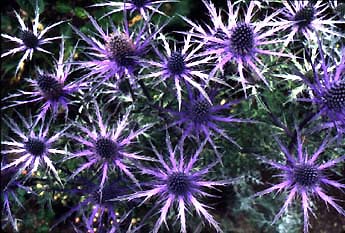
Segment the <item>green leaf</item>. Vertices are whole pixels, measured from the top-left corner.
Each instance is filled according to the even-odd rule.
[[[87,14],[85,9],[81,7],[76,7],[74,10],[75,15],[80,18],[83,19],[87,18]]]
[[[73,10],[72,6],[71,6],[64,1],[58,1],[56,4],[56,8],[57,12],[62,13],[68,13],[73,11]]]

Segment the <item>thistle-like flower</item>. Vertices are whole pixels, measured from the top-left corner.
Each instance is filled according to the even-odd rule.
[[[209,64],[212,59],[210,56],[201,57],[198,53],[203,48],[203,44],[201,43],[194,47],[191,41],[191,35],[189,35],[185,38],[183,47],[180,51],[176,47],[178,46],[174,42],[173,49],[171,49],[168,42],[166,37],[162,34],[160,34],[160,38],[163,43],[165,51],[165,55],[156,49],[155,50],[161,61],[160,62],[152,61],[147,62],[152,66],[160,69],[145,76],[147,78],[152,77],[159,78],[158,83],[172,79],[175,84],[178,102],[179,106],[179,110],[181,109],[182,97],[182,89],[181,84],[189,85],[196,88],[204,97],[211,104],[212,104],[210,99],[204,89],[202,84],[198,83],[197,79],[201,79],[205,85],[208,80],[208,74],[205,73],[201,67],[209,65]],[[218,79],[212,76],[211,80],[227,85],[225,83]]]
[[[5,170],[1,172],[1,191],[2,211],[3,215],[1,221],[5,220],[5,222],[1,224],[4,229],[7,225],[7,223],[10,223],[13,229],[17,232],[18,232],[18,227],[16,219],[13,215],[11,209],[11,202],[15,202],[18,206],[23,207],[21,203],[16,194],[17,189],[22,189],[28,193],[32,192],[30,188],[22,185],[19,181],[15,180],[13,180],[13,176],[17,173],[17,168],[12,167],[10,168]],[[6,164],[2,164],[3,167]]]
[[[312,90],[313,96],[310,98],[300,100],[304,101],[308,101],[313,103],[318,106],[318,111],[314,118],[321,116],[328,118],[323,124],[321,128],[336,128],[339,134],[339,136],[343,133],[345,133],[345,54],[343,53],[341,60],[336,69],[333,73],[329,71],[329,67],[325,59],[320,40],[319,43],[319,50],[322,61],[321,65],[323,73],[320,74],[316,69],[315,63],[311,63],[314,73],[314,77],[311,82],[306,76],[300,75],[303,80],[308,86]]]
[[[25,91],[21,90],[17,93],[11,95],[3,99],[3,101],[10,101],[11,103],[3,108],[4,109],[24,104],[36,102],[43,103],[39,113],[38,118],[44,118],[48,110],[51,109],[54,118],[58,112],[60,105],[65,111],[65,116],[67,119],[68,113],[68,106],[70,103],[69,96],[81,88],[85,87],[87,85],[84,83],[76,82],[72,82],[68,84],[65,83],[69,75],[74,71],[71,67],[76,46],[70,55],[70,57],[64,62],[64,39],[62,39],[58,61],[55,61],[54,72],[52,73],[45,72],[37,68],[37,75],[36,79],[29,79],[26,81],[30,82],[31,87],[35,90],[31,91]],[[25,100],[13,100],[21,97]]]
[[[40,166],[46,165],[48,169],[52,172],[56,179],[62,184],[57,171],[55,168],[51,159],[51,155],[59,154],[63,155],[67,154],[64,150],[54,149],[53,144],[60,139],[68,127],[61,130],[57,133],[50,137],[48,137],[50,126],[51,128],[51,119],[46,123],[43,118],[40,127],[38,118],[33,122],[31,115],[26,120],[21,114],[17,113],[19,119],[23,124],[23,126],[19,126],[13,119],[7,117],[3,118],[5,123],[9,128],[20,139],[11,138],[7,141],[3,141],[2,144],[10,148],[8,149],[2,150],[2,154],[6,155],[11,154],[15,154],[18,158],[4,166],[0,167],[2,172],[13,167],[18,167],[17,173],[13,176],[13,180],[17,179],[20,174],[25,170],[27,170],[26,179],[30,178],[34,172],[36,172]]]
[[[35,50],[46,53],[51,54],[50,52],[42,48],[42,45],[49,43],[54,40],[61,38],[61,36],[56,37],[44,38],[45,34],[53,28],[64,22],[62,21],[58,22],[51,25],[47,27],[41,31],[37,30],[40,24],[39,19],[39,12],[38,1],[36,1],[35,17],[31,31],[25,24],[23,20],[18,13],[14,11],[20,25],[20,33],[19,37],[13,36],[6,34],[1,34],[2,37],[18,44],[18,46],[2,54],[1,55],[1,59],[2,58],[11,54],[19,53],[20,52],[24,52],[24,54],[20,60],[17,66],[15,74],[17,73],[22,63],[28,58],[31,60]]]
[[[202,39],[202,41],[206,46],[206,50],[205,54],[213,55],[218,58],[216,65],[209,75],[213,77],[218,69],[223,70],[224,65],[231,61],[237,63],[240,80],[245,91],[247,82],[243,73],[244,66],[249,66],[267,86],[269,86],[266,79],[255,62],[262,64],[257,55],[271,55],[289,57],[292,55],[266,50],[259,47],[263,45],[274,44],[282,40],[268,40],[268,37],[272,36],[279,28],[272,28],[265,30],[262,29],[271,25],[271,20],[280,12],[278,11],[265,18],[262,22],[254,23],[252,22],[254,8],[257,3],[256,1],[250,1],[246,14],[243,21],[239,21],[239,6],[235,11],[232,2],[227,0],[228,6],[228,19],[227,24],[223,22],[221,17],[212,3],[210,2],[203,1],[209,12],[211,19],[215,28],[211,26],[207,26],[207,30],[187,19],[184,19],[194,28],[195,32],[189,33],[193,36]]]
[[[296,196],[301,196],[302,200],[302,206],[304,218],[304,233],[308,232],[309,222],[309,211],[312,211],[310,205],[311,197],[316,195],[322,199],[325,203],[330,205],[336,209],[340,214],[345,215],[345,210],[335,202],[334,198],[326,194],[324,190],[325,185],[340,189],[344,189],[345,185],[333,180],[329,179],[326,174],[326,170],[345,160],[345,154],[335,159],[319,165],[316,161],[325,150],[328,144],[332,141],[327,136],[322,143],[312,156],[308,155],[307,151],[303,149],[302,138],[300,132],[297,132],[297,158],[291,153],[287,149],[277,137],[276,140],[285,156],[287,160],[285,164],[280,163],[268,160],[260,156],[259,157],[265,162],[269,164],[273,167],[281,171],[282,181],[279,183],[265,190],[255,194],[255,196],[259,196],[270,193],[277,190],[278,192],[284,189],[289,192],[289,194],[283,206],[279,212],[275,217],[273,222],[276,222],[286,210]]]
[[[223,116],[220,113],[225,110],[229,110],[233,105],[238,104],[240,100],[229,101],[228,103],[222,104],[212,105],[201,95],[194,95],[192,90],[188,91],[189,100],[182,103],[182,108],[181,112],[168,110],[175,116],[175,120],[169,127],[176,125],[183,125],[183,133],[181,139],[181,143],[189,136],[196,136],[197,140],[200,141],[200,135],[204,135],[210,143],[219,159],[221,157],[216,148],[214,141],[212,140],[213,132],[215,132],[237,146],[240,147],[233,138],[228,135],[224,130],[219,127],[217,123],[223,122],[228,123],[238,123],[245,122],[254,123],[255,121],[244,119],[237,118],[233,115]],[[212,91],[210,97],[213,102],[216,92]]]
[[[284,7],[282,14],[286,17],[277,22],[277,25],[284,30],[291,30],[284,43],[284,48],[293,40],[294,36],[298,33],[303,34],[304,37],[309,40],[315,38],[314,33],[318,31],[322,33],[328,34],[332,34],[338,36],[344,37],[345,35],[341,33],[334,30],[335,24],[345,23],[345,21],[339,20],[334,20],[335,16],[327,19],[326,13],[329,9],[329,3],[327,2],[318,1],[314,4],[309,1],[283,1]]]
[[[151,175],[153,178],[151,189],[136,192],[119,199],[130,200],[138,198],[145,198],[143,203],[152,197],[157,196],[159,200],[159,203],[164,203],[160,211],[160,216],[154,227],[153,232],[157,233],[163,222],[166,222],[166,218],[169,210],[175,202],[178,206],[178,217],[180,220],[181,228],[181,232],[185,233],[187,232],[186,223],[186,218],[185,214],[187,206],[193,206],[200,217],[203,216],[209,224],[213,226],[219,233],[221,230],[218,223],[208,211],[205,204],[200,203],[197,199],[198,196],[205,196],[210,195],[203,188],[214,188],[214,186],[223,186],[234,181],[206,181],[204,177],[217,162],[213,163],[206,167],[194,170],[195,164],[199,156],[202,151],[206,141],[203,142],[189,161],[185,161],[185,156],[183,153],[183,149],[180,142],[173,151],[169,136],[167,133],[166,142],[168,150],[169,163],[163,159],[164,156],[158,152],[156,148],[152,145],[153,150],[157,157],[161,166],[160,168],[151,168],[141,167],[142,173]],[[178,160],[175,155],[176,149],[178,149],[180,154],[180,159]]]
[[[142,63],[143,57],[147,51],[147,47],[151,42],[152,38],[158,32],[153,32],[152,34],[148,35],[149,22],[145,22],[142,26],[139,31],[134,30],[130,31],[128,27],[128,21],[124,19],[124,27],[119,29],[111,22],[111,29],[104,31],[92,16],[87,15],[97,32],[93,33],[96,36],[88,36],[72,25],[71,26],[74,31],[89,45],[86,49],[85,53],[89,60],[78,62],[81,68],[84,68],[89,71],[88,74],[83,77],[83,79],[93,77],[92,80],[97,84],[94,88],[102,84],[110,78],[120,79],[125,75],[129,75],[129,78],[134,79],[134,72],[139,68]]]
[[[98,232],[122,232],[121,229],[125,227],[120,225],[129,215],[131,211],[119,217],[116,212],[119,208],[125,208],[119,201],[110,201],[110,200],[122,195],[128,194],[130,192],[130,188],[127,184],[128,181],[119,179],[116,180],[112,179],[104,187],[102,193],[100,193],[96,184],[88,180],[80,180],[73,185],[79,186],[68,191],[71,194],[85,197],[82,201],[73,207],[59,219],[55,223],[51,228],[52,229],[64,221],[73,214],[78,212],[78,214],[82,216],[83,221],[79,226],[83,228],[85,232],[95,233]],[[90,206],[92,207],[90,211]]]
[[[98,6],[106,6],[113,7],[114,9],[105,14],[103,17],[119,12],[129,11],[131,15],[135,12],[140,12],[141,16],[146,20],[150,19],[149,18],[149,11],[150,11],[161,14],[161,15],[165,15],[164,12],[163,12],[158,9],[161,4],[166,3],[179,2],[176,0],[130,0],[124,1],[109,1],[104,3],[100,3],[92,5],[93,6],[97,7]]]
[[[138,181],[130,170],[129,171],[130,160],[153,160],[147,157],[142,156],[137,153],[127,151],[129,147],[133,142],[134,139],[146,131],[151,125],[145,125],[139,130],[133,132],[132,130],[126,137],[123,131],[127,131],[129,112],[124,116],[122,120],[118,122],[116,128],[109,126],[107,121],[103,121],[98,105],[95,102],[95,109],[97,120],[98,131],[95,126],[90,129],[76,122],[76,127],[83,135],[68,135],[84,147],[86,147],[81,150],[64,159],[64,161],[74,158],[86,157],[87,161],[78,168],[69,178],[69,181],[82,171],[93,166],[98,168],[96,169],[101,171],[101,179],[99,187],[101,192],[110,172],[116,168],[124,173],[135,183],[140,186]]]

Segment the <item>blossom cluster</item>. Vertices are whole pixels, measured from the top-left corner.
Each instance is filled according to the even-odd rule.
[[[27,25],[22,11],[13,11],[19,25],[19,34],[2,33],[3,43],[2,63],[15,61],[14,76],[27,84],[5,93],[2,100],[4,131],[1,144],[1,187],[3,211],[2,227],[17,232],[24,231],[18,209],[24,208],[23,202],[27,196],[34,199],[59,193],[66,194],[70,200],[67,211],[53,220],[50,229],[71,227],[77,232],[186,232],[192,232],[199,220],[198,231],[228,232],[225,221],[214,206],[219,199],[219,194],[237,186],[249,185],[246,177],[255,171],[236,172],[228,170],[244,171],[244,167],[232,160],[237,156],[247,156],[257,169],[264,169],[260,163],[268,164],[280,172],[274,184],[262,191],[250,189],[248,197],[254,210],[263,195],[277,191],[287,195],[282,207],[273,220],[274,224],[282,218],[296,198],[301,199],[303,225],[300,229],[307,233],[310,229],[309,213],[314,214],[317,202],[313,202],[315,195],[345,217],[345,210],[340,199],[328,194],[328,190],[345,190],[345,185],[335,178],[337,165],[345,163],[345,60],[344,33],[340,30],[345,20],[332,12],[334,5],[318,0],[314,5],[308,1],[227,1],[223,8],[208,0],[202,1],[206,21],[201,23],[184,15],[173,16],[165,8],[183,4],[183,0],[129,0],[98,2],[86,8],[90,11],[84,13],[83,22],[88,25],[87,30],[71,20],[62,20],[45,27],[40,21],[41,5],[36,1],[32,27]],[[286,103],[290,110],[280,105],[279,114],[271,109],[277,92],[290,96]],[[171,31],[169,26],[176,18],[186,25],[187,30]],[[266,140],[259,135],[275,140],[263,149],[254,143]],[[70,35],[59,34],[57,28],[68,27]],[[35,58],[44,53],[47,64],[43,65]],[[45,191],[38,192],[36,182],[45,187]],[[51,45],[56,45],[59,51],[55,54]],[[91,13],[106,9],[101,15]],[[247,134],[252,130],[258,130],[253,134]],[[16,54],[22,54],[16,61]],[[261,118],[258,113],[267,114]]]

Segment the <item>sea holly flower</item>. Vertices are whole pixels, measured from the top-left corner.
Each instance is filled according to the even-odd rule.
[[[76,213],[82,217],[82,222],[78,224],[79,228],[83,228],[85,232],[95,233],[98,232],[120,232],[124,228],[129,228],[124,226],[124,221],[129,215],[131,211],[118,216],[120,209],[126,208],[118,201],[110,201],[110,200],[122,195],[128,194],[131,188],[127,184],[127,180],[121,178],[109,180],[105,185],[102,192],[99,192],[98,185],[89,180],[82,179],[74,183],[78,188],[74,188],[66,191],[73,195],[84,197],[77,205],[73,206],[70,210],[57,220],[51,228],[51,230],[64,221],[73,214]]]
[[[165,15],[163,11],[158,10],[159,6],[164,3],[166,3],[179,2],[176,0],[130,0],[124,1],[110,1],[102,3],[98,3],[93,5],[91,5],[96,7],[99,6],[108,6],[114,8],[114,9],[105,14],[103,17],[119,12],[124,12],[128,11],[131,15],[135,12],[140,12],[141,15],[146,21],[149,20],[149,11],[150,11],[161,14],[161,15]]]
[[[37,118],[44,118],[46,114],[49,109],[51,110],[54,117],[57,115],[60,105],[65,111],[65,116],[67,119],[68,113],[68,106],[70,103],[69,97],[75,92],[81,88],[85,87],[87,83],[72,82],[67,84],[66,81],[67,79],[74,70],[71,68],[76,47],[75,47],[70,56],[65,62],[64,59],[64,39],[62,39],[58,61],[55,61],[54,69],[54,73],[45,72],[37,68],[37,77],[34,79],[26,79],[31,84],[30,86],[35,90],[31,91],[27,91],[21,90],[17,93],[11,95],[3,99],[3,101],[10,101],[11,103],[3,108],[4,109],[24,104],[38,102],[43,104],[40,110],[39,117]],[[11,100],[23,97],[24,100]]]
[[[194,207],[198,215],[204,217],[209,224],[217,230],[217,232],[222,232],[217,221],[213,217],[207,210],[207,205],[201,203],[197,198],[201,196],[209,196],[210,194],[203,190],[206,188],[214,188],[214,186],[222,186],[233,182],[233,180],[223,181],[208,181],[204,178],[211,168],[215,166],[217,162],[211,164],[206,167],[197,169],[195,166],[199,156],[202,151],[204,146],[207,141],[203,141],[197,150],[191,157],[189,161],[187,161],[181,144],[179,143],[173,151],[169,136],[167,133],[166,139],[166,143],[168,150],[168,155],[165,156],[158,152],[152,144],[153,150],[157,157],[161,166],[158,168],[151,168],[141,167],[142,173],[145,174],[151,175],[153,178],[149,189],[141,191],[119,198],[121,200],[132,200],[138,198],[145,198],[142,203],[156,195],[160,203],[163,204],[160,210],[160,216],[153,229],[154,233],[158,232],[163,222],[165,222],[170,208],[175,202],[178,206],[178,217],[180,220],[181,232],[185,233],[187,232],[186,221],[186,214],[187,206]],[[178,148],[180,155],[180,159],[177,159],[175,154]],[[168,162],[163,157],[169,157]]]
[[[18,64],[15,73],[16,75],[22,63],[27,59],[31,60],[35,50],[46,53],[51,54],[50,52],[42,48],[42,46],[54,40],[61,38],[61,36],[55,37],[45,38],[46,33],[47,33],[53,28],[64,22],[62,21],[58,22],[51,25],[45,28],[41,31],[38,30],[40,24],[39,19],[39,12],[38,1],[36,1],[35,18],[32,27],[31,31],[28,26],[26,26],[23,20],[18,13],[14,11],[20,25],[20,34],[18,37],[5,34],[1,34],[2,37],[11,41],[17,43],[17,47],[10,50],[2,54],[1,53],[1,58],[21,52],[25,52],[24,53]]]
[[[324,121],[320,128],[336,128],[339,134],[339,136],[343,133],[345,133],[345,54],[343,53],[340,63],[336,66],[335,72],[329,72],[329,66],[325,59],[320,40],[319,42],[319,50],[322,62],[321,61],[321,65],[322,73],[320,74],[317,69],[315,63],[311,61],[311,63],[313,70],[314,76],[312,80],[310,80],[306,77],[304,75],[300,75],[303,80],[311,90],[313,95],[311,98],[300,98],[301,101],[306,101],[314,103],[318,107],[318,111],[314,118],[315,119],[321,116],[326,118],[329,120]]]
[[[13,215],[11,209],[11,202],[15,202],[16,204],[22,208],[24,208],[22,204],[18,198],[16,193],[20,188],[28,193],[32,193],[31,188],[27,187],[23,185],[17,180],[13,180],[13,178],[17,172],[17,168],[13,167],[12,167],[1,172],[1,191],[2,213],[2,225],[1,223],[3,230],[7,225],[7,223],[10,223],[13,229],[17,232],[19,232],[16,218]],[[6,164],[2,164],[3,167]],[[4,222],[3,224],[3,220],[4,218]]]
[[[102,84],[110,78],[116,78],[117,80],[127,75],[135,82],[135,73],[142,63],[143,57],[146,54],[148,45],[150,44],[152,39],[159,30],[148,35],[149,26],[149,22],[144,22],[139,31],[134,30],[130,31],[128,26],[128,22],[125,18],[123,28],[118,28],[110,21],[111,28],[104,31],[92,16],[87,15],[96,31],[92,34],[95,36],[88,36],[72,25],[71,26],[74,31],[88,44],[85,53],[89,60],[78,62],[81,68],[88,70],[88,74],[83,77],[83,79],[92,78],[93,82],[98,84],[93,88],[95,88]]]
[[[186,137],[191,136],[195,136],[199,142],[200,140],[200,136],[204,135],[206,139],[210,142],[216,154],[220,160],[221,155],[217,152],[216,146],[212,138],[214,134],[213,132],[220,135],[238,147],[241,148],[232,137],[231,137],[217,124],[221,122],[228,123],[255,123],[255,121],[243,119],[238,118],[233,115],[229,115],[225,116],[221,114],[225,109],[227,113],[236,104],[240,103],[240,100],[229,101],[229,102],[222,104],[216,104],[212,105],[200,94],[195,96],[191,89],[188,93],[188,100],[182,102],[182,111],[176,111],[168,110],[174,116],[175,120],[169,127],[177,125],[182,126],[183,130],[181,140],[182,145]],[[213,90],[210,95],[211,100],[214,102],[214,98],[217,90]]]
[[[2,150],[2,154],[6,155],[10,154],[14,154],[18,157],[11,162],[1,167],[1,172],[2,172],[13,167],[18,167],[18,170],[15,176],[13,176],[13,180],[17,178],[24,170],[27,170],[26,179],[30,178],[34,172],[38,170],[39,166],[46,166],[53,174],[59,183],[62,184],[57,171],[51,159],[52,154],[53,155],[59,154],[64,155],[68,153],[63,150],[55,149],[52,145],[62,137],[67,127],[50,137],[48,136],[51,125],[51,119],[46,123],[43,118],[40,126],[37,118],[34,122],[31,113],[27,120],[21,114],[17,113],[18,116],[23,125],[21,126],[17,124],[14,120],[8,117],[4,117],[4,122],[8,127],[20,139],[11,138],[7,141],[3,141],[2,144],[6,146],[6,150]]]
[[[204,89],[202,84],[198,83],[199,78],[205,85],[208,80],[208,74],[200,67],[209,65],[212,58],[208,56],[201,57],[198,53],[203,49],[203,44],[201,43],[194,47],[191,41],[191,35],[188,35],[184,40],[182,49],[178,50],[175,42],[173,46],[173,50],[170,46],[167,39],[162,33],[159,37],[163,44],[165,52],[163,55],[158,49],[154,48],[160,59],[160,62],[152,61],[147,61],[151,66],[159,68],[159,70],[144,76],[146,78],[154,77],[155,78],[160,78],[156,85],[161,82],[166,81],[166,82],[172,79],[175,84],[179,108],[181,110],[182,94],[182,84],[189,85],[196,88],[211,105],[212,103]],[[226,85],[226,84],[213,76],[212,80]]]
[[[97,103],[95,103],[95,109],[98,131],[94,124],[91,129],[84,126],[79,123],[76,123],[76,127],[83,135],[69,135],[72,139],[81,144],[84,148],[78,152],[64,159],[64,161],[74,158],[86,157],[87,161],[78,168],[69,178],[70,181],[72,179],[77,175],[84,170],[94,166],[101,171],[101,181],[99,187],[101,192],[110,172],[116,168],[127,175],[136,185],[140,186],[138,181],[129,169],[129,167],[131,160],[151,160],[153,159],[140,155],[135,152],[129,152],[127,151],[135,138],[144,133],[147,129],[151,127],[150,125],[145,125],[140,129],[136,131],[131,131],[126,137],[124,130],[128,131],[128,122],[129,112],[124,116],[122,120],[117,123],[116,129],[110,125],[107,120],[104,122]]]
[[[281,171],[281,182],[263,191],[256,193],[255,196],[261,196],[276,191],[281,192],[283,189],[289,193],[283,206],[279,212],[275,217],[273,223],[279,219],[287,209],[294,199],[295,197],[300,196],[302,200],[302,207],[304,219],[304,233],[308,232],[309,222],[309,211],[313,213],[310,204],[312,196],[317,196],[323,200],[327,204],[336,209],[338,213],[345,215],[345,211],[341,206],[336,203],[334,198],[326,194],[324,188],[327,186],[334,187],[340,189],[345,189],[345,185],[338,182],[327,177],[326,170],[345,160],[345,155],[340,156],[337,158],[321,164],[318,163],[317,160],[321,154],[325,152],[325,150],[332,140],[327,137],[325,138],[317,150],[309,157],[307,150],[303,148],[302,138],[300,132],[297,130],[297,144],[296,157],[286,148],[278,138],[275,138],[281,150],[284,154],[286,158],[286,163],[280,163],[268,160],[266,158],[259,156],[264,162]]]
[[[260,48],[261,46],[281,42],[279,39],[273,40],[268,40],[279,28],[272,28],[264,30],[263,29],[271,25],[271,20],[280,12],[278,11],[271,15],[266,17],[263,21],[254,23],[252,20],[255,6],[258,2],[254,1],[250,1],[244,20],[239,20],[239,13],[240,5],[234,12],[234,7],[231,1],[227,1],[228,5],[228,9],[227,16],[228,20],[225,24],[219,14],[216,13],[214,6],[209,2],[203,1],[209,12],[212,23],[218,28],[213,28],[207,25],[207,30],[187,19],[185,19],[193,28],[196,31],[189,33],[194,37],[201,39],[206,46],[205,54],[213,55],[217,58],[217,62],[210,74],[212,78],[218,70],[222,70],[227,63],[231,61],[236,63],[238,67],[239,79],[245,91],[247,81],[243,73],[244,66],[251,68],[266,85],[270,86],[256,63],[262,64],[258,56],[259,55],[270,55],[287,57],[291,57],[291,55],[267,50]]]
[[[308,1],[283,1],[284,7],[282,14],[286,17],[275,23],[284,30],[290,30],[290,31],[284,43],[285,48],[294,38],[295,34],[302,34],[306,39],[310,40],[315,38],[314,32],[319,32],[327,34],[332,34],[338,36],[344,37],[345,35],[341,33],[334,30],[336,24],[345,23],[345,21],[341,20],[334,20],[335,16],[327,18],[327,13],[329,9],[330,11],[329,3],[320,1],[316,1],[315,4]]]

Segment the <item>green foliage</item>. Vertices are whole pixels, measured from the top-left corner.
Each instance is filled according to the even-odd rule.
[[[43,0],[34,0],[30,1],[24,0],[17,0],[16,2],[18,3],[21,9],[30,13],[30,15],[34,15],[36,7],[36,1],[38,4],[39,13],[45,12],[44,11],[45,7],[45,3],[47,3]]]

